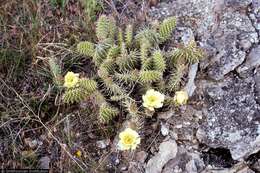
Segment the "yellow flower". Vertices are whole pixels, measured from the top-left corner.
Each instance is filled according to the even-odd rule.
[[[75,153],[75,154],[77,157],[81,157],[82,155],[81,151],[79,150],[78,149]]]
[[[68,88],[71,88],[76,86],[79,80],[79,74],[76,74],[72,72],[67,72],[66,76],[65,74],[65,79],[64,86]]]
[[[163,105],[164,99],[164,95],[159,92],[154,90],[155,89],[151,89],[147,91],[145,95],[142,96],[143,102],[143,106],[147,108],[151,111],[154,111],[154,108],[161,108]]]
[[[185,91],[177,91],[175,94],[174,98],[174,102],[178,105],[182,105],[187,103],[188,99],[188,93]]]
[[[140,137],[138,133],[130,128],[127,128],[119,134],[119,141],[118,145],[120,150],[127,150],[131,149],[132,150],[136,149],[137,145],[140,144]]]

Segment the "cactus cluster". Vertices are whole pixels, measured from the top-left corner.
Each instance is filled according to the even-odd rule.
[[[93,80],[85,78],[80,78],[77,85],[74,87],[70,88],[66,88],[66,89],[63,95],[63,101],[66,103],[70,103],[79,102],[83,100],[88,96],[92,94],[97,88],[97,83]]]
[[[67,90],[64,95],[64,101],[68,103],[81,101],[90,93],[98,94],[101,98],[99,114],[101,122],[108,122],[119,113],[117,106],[123,106],[130,117],[137,117],[146,113],[138,100],[148,89],[155,89],[164,92],[167,98],[171,99],[175,91],[180,88],[185,68],[189,63],[193,63],[199,60],[202,56],[202,52],[193,41],[189,46],[174,49],[169,47],[168,51],[160,49],[165,41],[170,38],[173,31],[176,25],[176,17],[169,17],[156,26],[148,26],[140,30],[134,31],[133,25],[129,25],[124,29],[118,28],[114,19],[103,15],[99,17],[96,26],[96,32],[97,42],[93,43],[88,41],[83,41],[77,44],[77,52],[91,59],[98,69],[97,77],[95,78],[97,82],[91,79],[81,79],[77,87]]]

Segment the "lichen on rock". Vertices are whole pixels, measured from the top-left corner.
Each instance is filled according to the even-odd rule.
[[[205,100],[207,107],[203,113],[205,114],[206,120],[200,127],[197,133],[197,138],[202,142],[213,148],[227,148],[229,149],[234,160],[242,160],[260,149],[260,145],[259,141],[260,137],[260,123],[259,118],[260,108],[255,99],[255,95],[254,91],[255,83],[254,79],[251,77],[244,79],[240,79],[236,77],[228,77],[223,82],[215,83],[205,81],[200,86],[204,92]]]

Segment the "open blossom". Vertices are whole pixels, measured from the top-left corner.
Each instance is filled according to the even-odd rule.
[[[177,91],[175,94],[174,98],[174,102],[179,105],[182,105],[187,103],[188,99],[188,93],[185,91]]]
[[[75,155],[75,156],[80,157],[82,156],[82,152],[80,150],[76,150]]]
[[[154,90],[155,89],[151,89],[147,91],[145,95],[142,96],[143,102],[143,106],[147,108],[151,111],[154,111],[154,108],[161,108],[163,105],[164,99],[164,95],[159,92]]]
[[[64,82],[65,80],[64,85],[64,86],[68,88],[71,88],[76,86],[79,80],[79,74],[76,74],[72,72],[67,72],[67,74],[65,76]]]
[[[118,145],[120,150],[127,150],[131,149],[132,150],[136,149],[137,145],[140,144],[140,137],[138,133],[134,130],[131,129],[131,128],[127,128],[119,134],[119,141]]]

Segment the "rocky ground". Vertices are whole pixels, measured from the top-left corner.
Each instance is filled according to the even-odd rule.
[[[193,173],[197,172],[212,173],[243,173],[260,172],[259,166],[260,164],[259,152],[260,148],[260,108],[259,101],[260,71],[258,67],[260,64],[260,48],[259,44],[260,26],[260,1],[256,0],[174,0],[160,3],[158,7],[153,7],[148,14],[154,19],[161,19],[167,16],[176,15],[179,20],[177,30],[181,31],[181,38],[184,40],[194,35],[196,39],[206,51],[208,55],[199,65],[198,71],[191,68],[189,72],[197,74],[195,81],[195,90],[192,94],[192,99],[189,105],[182,108],[181,112],[171,112],[161,115],[161,133],[166,136],[164,141],[159,145],[159,151],[153,154],[152,158],[148,158],[143,165],[145,172],[150,173],[157,173],[161,172],[165,173],[182,172]]]
[[[85,145],[90,149],[94,147],[99,149],[90,152],[91,157],[102,161],[109,172],[136,173],[249,173],[260,173],[260,66],[260,0],[163,0],[156,5],[152,5],[148,10],[147,15],[149,20],[161,20],[169,16],[177,16],[178,24],[172,42],[182,41],[186,44],[193,37],[206,52],[207,56],[198,64],[192,65],[189,70],[186,87],[191,97],[189,104],[181,107],[178,111],[172,110],[159,114],[157,119],[149,121],[144,135],[151,136],[148,142],[150,146],[140,147],[134,154],[118,156],[118,153],[110,151],[109,145],[112,143],[106,135],[107,139],[97,138],[95,133],[89,133],[92,127],[86,128],[81,120],[75,120],[78,115],[71,115],[71,122],[76,126],[75,131],[85,131],[89,136],[77,144],[73,144],[71,148],[79,148]],[[59,146],[56,141],[48,145],[39,159],[40,167],[48,169],[57,154],[66,159],[65,153],[60,150],[51,149]],[[50,136],[40,134],[38,139],[25,141],[26,145],[36,149],[46,144],[43,142]],[[0,155],[2,160],[10,142],[6,141],[8,136],[1,136]],[[52,152],[51,157],[45,153]],[[59,160],[58,164],[65,164]],[[90,163],[93,158],[88,158]],[[66,125],[62,128],[66,131]],[[82,123],[81,127],[76,125]],[[38,132],[33,135],[38,135]]]

